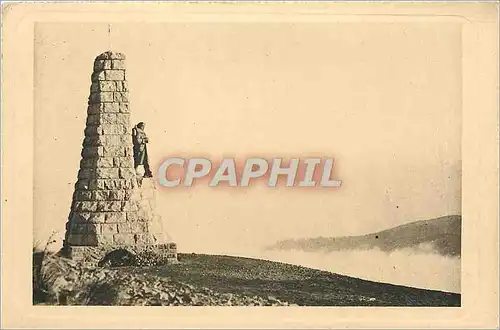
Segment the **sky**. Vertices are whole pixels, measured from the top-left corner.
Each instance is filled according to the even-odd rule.
[[[335,158],[335,174],[343,183],[339,189],[269,187],[229,188],[211,188],[200,185],[191,188],[157,189],[157,210],[164,220],[166,229],[178,244],[180,252],[222,252],[256,250],[282,239],[324,236],[360,235],[419,220],[461,213],[461,27],[455,23],[338,23],[250,23],[140,23],[112,24],[110,34],[107,24],[79,23],[38,23],[35,28],[35,193],[34,239],[44,241],[54,229],[63,237],[78,171],[94,57],[109,49],[126,54],[132,124],[144,120],[150,141],[148,148],[150,162],[156,167],[165,158],[180,154],[192,157],[203,155],[216,160],[228,155],[240,158],[264,156],[299,157],[321,155]]]

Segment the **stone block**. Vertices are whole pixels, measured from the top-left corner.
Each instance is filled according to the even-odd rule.
[[[90,191],[80,191],[76,190],[74,194],[74,200],[79,201],[85,201],[92,200],[92,192]]]
[[[126,215],[126,220],[130,222],[137,221],[139,221],[139,218],[137,213],[135,212],[127,212],[125,213]]]
[[[111,64],[111,68],[114,69],[120,69],[124,70],[125,68],[125,61],[123,60],[112,60]]]
[[[96,159],[95,166],[103,168],[114,167],[114,158],[112,157],[100,157]]]
[[[94,63],[94,72],[98,72],[107,69],[111,69],[111,65],[112,61],[108,60],[104,60],[100,59],[102,60],[95,60]]]
[[[116,91],[125,92],[127,92],[129,90],[128,87],[128,82],[126,81],[116,81]]]
[[[96,171],[96,176],[97,178],[110,179],[119,178],[119,174],[121,169],[115,168],[97,168]]]
[[[91,94],[96,94],[102,92],[116,92],[116,85],[114,81],[100,80],[96,81],[94,81],[90,87],[90,90]]]
[[[104,70],[104,60],[97,60],[97,58],[94,62],[94,72],[98,72],[99,71]]]
[[[102,134],[125,134],[127,133],[127,129],[122,125],[110,124],[102,124],[101,126],[102,130]]]
[[[125,71],[123,70],[104,70],[106,71],[102,71],[105,73],[105,80],[123,80],[125,79]],[[100,80],[104,80],[104,79],[98,79]]]
[[[89,188],[89,180],[87,179],[78,179],[77,183],[75,185],[75,189],[80,190],[88,190]]]
[[[94,92],[96,93],[92,93],[90,97],[90,102],[93,103],[99,103],[114,102],[114,93],[116,92]]]
[[[90,105],[89,103],[87,110],[87,114],[96,114],[101,112],[101,103],[91,103]]]
[[[136,238],[137,244],[144,245],[152,244],[154,242],[151,235],[149,234],[134,234],[135,238]]]
[[[91,213],[88,219],[88,222],[93,223],[103,223],[105,220],[105,213],[99,212],[94,212],[96,213]]]
[[[91,201],[76,201],[74,204],[74,211],[79,212],[93,212],[97,211],[97,202]]]
[[[93,106],[95,108],[92,110],[92,114],[111,113],[115,113],[119,112],[119,105],[112,102],[95,102],[97,103],[93,103],[89,106]],[[113,91],[109,91],[107,92],[103,92],[106,93],[113,93]]]
[[[92,199],[98,201],[104,201],[109,200],[109,194],[110,190],[96,190],[92,191]]]
[[[123,145],[133,145],[132,136],[131,134],[126,134],[124,135],[120,135],[120,143]],[[128,157],[126,158],[132,159],[132,157]],[[133,165],[132,166],[133,168]]]
[[[75,223],[71,223],[70,226],[70,232],[72,235],[75,234],[83,234],[87,232],[86,225],[87,224]]]
[[[99,235],[95,235],[95,238],[97,242],[97,245],[108,246],[110,246],[114,244],[113,237],[113,235],[107,235],[101,234]]]
[[[129,167],[133,168],[134,162],[132,157],[114,157],[113,160],[113,165],[116,167]],[[128,136],[121,136],[123,138]]]
[[[91,83],[91,95],[93,94],[97,94],[103,92],[116,92],[117,90],[116,85],[114,81],[102,80],[98,80]],[[94,101],[91,103],[98,103],[98,102],[96,98],[91,96],[89,100]]]
[[[157,244],[161,242],[157,240],[154,234],[147,233],[149,234],[143,234],[141,235],[141,239],[144,243],[145,244]]]
[[[121,123],[117,121],[117,116],[121,115],[117,113],[103,113],[101,114],[99,119],[101,124],[121,124]]]
[[[83,168],[79,170],[78,174],[78,178],[81,179],[91,179],[96,177],[95,170],[96,169],[90,168]]]
[[[131,179],[98,179],[96,183],[96,189],[114,190],[115,189],[132,189],[133,187],[133,183]]]
[[[100,187],[103,186],[103,183],[99,182],[103,180],[94,179],[90,179],[89,181],[88,179],[89,185],[89,190],[92,190],[105,189]]]
[[[133,146],[125,146],[124,149],[124,155],[122,156],[126,156],[128,157],[133,156]]]
[[[119,177],[123,179],[128,179],[135,178],[136,174],[135,170],[132,168],[120,168],[119,171]]]
[[[101,225],[102,226],[101,229],[102,235],[112,235],[118,233],[118,229],[117,224],[106,223]]]
[[[70,215],[69,219],[69,223],[86,223],[88,218],[88,216],[86,217],[82,215],[82,213],[76,212],[72,212]],[[83,213],[85,214],[90,214],[88,213]]]
[[[97,125],[87,125],[85,129],[85,136],[91,136],[103,134],[102,129],[103,128]]]
[[[136,211],[137,211],[137,203],[132,201],[123,201],[125,202],[121,202],[121,210],[125,212]]]
[[[86,228],[85,232],[91,234],[100,234],[101,232],[102,225],[97,223],[89,223],[85,225],[86,227]]]
[[[130,225],[130,229],[132,233],[147,233],[148,231],[148,223],[144,222],[131,222]]]
[[[96,207],[97,211],[107,212],[111,211],[112,212],[117,212],[121,210],[122,206],[122,202],[118,201],[100,201],[98,202],[94,202],[98,205]]]
[[[126,156],[126,153],[128,149],[133,148],[131,147],[124,146],[126,147],[124,147],[120,145],[116,146],[103,146],[103,151],[102,156],[111,157],[121,157]]]
[[[129,126],[130,124],[130,115],[125,113],[120,113],[116,115],[115,119],[115,123],[120,125]]]
[[[99,82],[97,81],[91,83],[90,92],[91,94],[99,92]]]
[[[101,81],[99,82],[98,83],[98,90],[101,92],[114,92],[118,89],[116,89],[116,85],[114,81]]]
[[[116,121],[116,115],[118,114],[111,112],[101,112],[103,113],[91,114],[93,115],[88,115],[87,119],[87,123],[91,125],[113,124],[117,124]]]
[[[125,222],[117,224],[118,229],[118,233],[132,233],[131,228],[131,224],[127,222]]]
[[[103,103],[102,109],[101,112],[104,113],[118,113],[119,111],[119,104],[115,103]]]
[[[113,236],[113,240],[115,244],[124,245],[134,245],[136,242],[133,234],[114,234]]]
[[[102,156],[108,157],[112,157],[123,156],[125,153],[124,147],[122,146],[102,146]]]
[[[94,82],[96,82],[106,80],[106,76],[105,72],[107,71],[101,71],[97,72],[94,72],[91,77],[91,81]]]
[[[76,212],[78,213],[73,213],[70,221],[73,223],[103,223],[104,221],[104,215],[103,213],[91,212]]]
[[[99,54],[95,59],[95,61],[107,59],[109,59],[109,56],[113,53],[110,51],[106,51],[106,52]]]
[[[123,60],[125,59],[125,55],[123,53],[108,51],[101,54],[96,57],[96,60],[111,59],[116,59]]]
[[[82,145],[83,147],[92,146],[98,146],[97,141],[98,136],[96,135],[94,136],[89,136],[85,137],[83,142]]]
[[[69,254],[72,259],[78,260],[83,259],[85,255],[85,251],[81,249],[78,249],[78,247],[71,247],[69,253]]]
[[[68,244],[73,245],[79,246],[80,245],[84,245],[83,243],[83,239],[84,235],[82,234],[70,234],[67,239],[68,243]]]
[[[112,69],[112,61],[110,60],[105,60],[104,63],[104,65],[103,69],[106,70]]]
[[[128,97],[128,93],[126,92],[114,92],[114,102],[122,103],[126,103],[129,102]]]
[[[117,92],[111,92],[113,91],[106,92],[102,91],[98,93],[97,92],[98,98],[97,102],[106,103],[110,102],[114,102],[114,94]]]
[[[97,239],[97,234],[87,234],[83,236],[82,245],[89,246],[97,246],[99,243]]]
[[[95,135],[93,136],[89,136],[85,137],[83,142],[82,145],[83,147],[87,147],[98,146],[103,145],[99,143],[99,135]]]
[[[113,190],[109,191],[109,200],[121,201],[125,199],[125,190]]]
[[[119,112],[122,113],[130,113],[129,104],[127,103],[120,103],[119,106]]]
[[[105,221],[108,223],[119,223],[126,222],[127,220],[126,213],[124,212],[108,212],[106,215]]]
[[[90,157],[88,158],[82,158],[80,161],[80,168],[94,168],[96,165],[96,158]]]
[[[102,146],[84,146],[84,147],[82,151],[82,157],[85,158],[93,158],[104,155],[104,151]]]

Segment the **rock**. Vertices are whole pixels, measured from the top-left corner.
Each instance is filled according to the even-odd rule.
[[[48,261],[43,269],[44,279],[54,303],[72,305],[101,304],[110,305],[150,305],[205,306],[286,306],[291,305],[271,295],[263,297],[255,295],[251,297],[232,293],[218,293],[207,287],[200,287],[170,279],[160,278],[150,274],[137,273],[133,268],[87,268],[63,258],[53,258]],[[107,292],[103,297],[99,297],[92,293],[98,287],[108,287],[113,289],[109,292],[116,291],[116,297],[110,296]]]

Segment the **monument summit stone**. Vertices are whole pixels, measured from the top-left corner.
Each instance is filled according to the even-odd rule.
[[[112,251],[124,249],[133,254],[137,254],[147,251],[153,251],[169,262],[177,261],[176,245],[163,229],[161,217],[155,212],[155,179],[138,176],[134,167],[134,161],[128,92],[125,65],[125,55],[108,51],[95,58],[90,95],[88,105],[86,126],[78,178],[75,188],[63,246],[63,253],[73,259],[87,264],[96,265]]]

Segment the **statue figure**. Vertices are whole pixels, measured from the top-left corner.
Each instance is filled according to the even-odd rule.
[[[150,178],[152,177],[152,173],[150,169],[146,145],[149,141],[147,136],[144,130],[145,128],[145,122],[139,122],[132,130],[133,143],[134,163],[134,168],[136,169],[136,173],[139,173],[138,169],[141,165],[144,169],[143,177]]]

